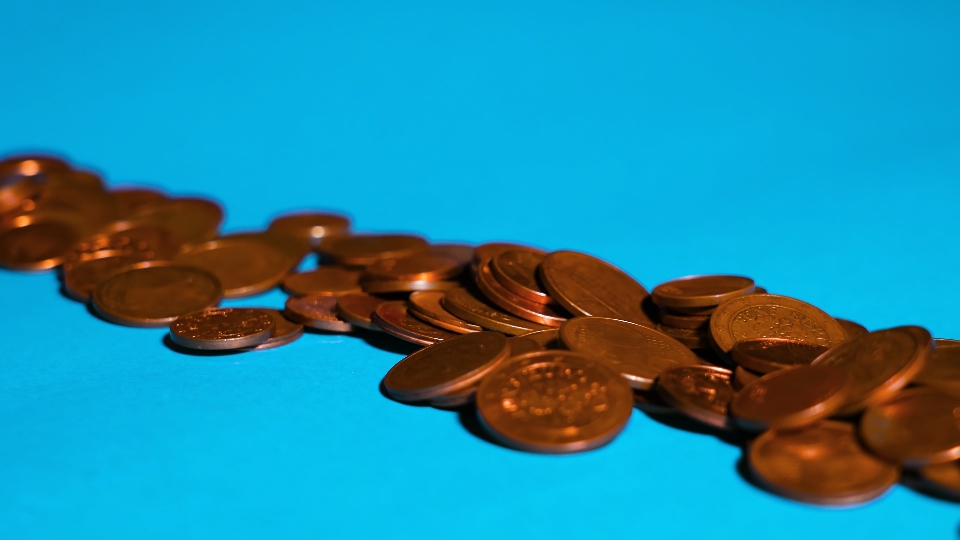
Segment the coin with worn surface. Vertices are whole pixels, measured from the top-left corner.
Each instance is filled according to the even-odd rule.
[[[845,319],[837,318],[835,319],[843,329],[848,339],[856,338],[869,332],[865,327],[855,322]]]
[[[660,320],[663,325],[678,328],[694,330],[709,330],[709,325],[710,315],[693,315],[678,313],[661,308],[660,313]]]
[[[102,251],[63,270],[63,278],[64,291],[72,298],[85,303],[90,297],[98,284],[109,275],[127,266],[141,262],[146,259],[140,254],[128,254],[122,251]]]
[[[454,277],[460,273],[462,269],[461,265],[455,260],[444,256],[432,254],[428,251],[400,258],[380,259],[365,269],[365,279],[403,281],[435,281],[446,280]]]
[[[564,345],[570,350],[605,361],[622,375],[635,390],[649,390],[660,373],[671,367],[698,364],[698,359],[689,348],[659,331],[621,320],[599,317],[577,317],[567,321],[560,327],[559,336]]]
[[[60,265],[64,260],[70,249],[81,237],[80,229],[74,221],[52,214],[21,215],[0,226],[0,266],[10,269],[24,271],[32,271],[47,270]]]
[[[157,190],[147,188],[131,187],[111,190],[110,194],[116,202],[118,214],[122,217],[129,217],[135,215],[148,205],[153,204],[161,203],[169,199],[167,195]]]
[[[919,472],[919,476],[927,483],[927,487],[938,493],[939,495],[956,499],[960,498],[960,461],[951,461],[951,462],[928,465],[922,468]]]
[[[651,293],[653,301],[659,305],[669,307],[701,307],[716,306],[731,298],[752,293],[755,287],[754,280],[746,277],[727,275],[699,275],[679,278],[657,285]]]
[[[301,212],[281,215],[273,219],[268,226],[268,231],[289,237],[300,239],[308,246],[317,247],[323,238],[350,233],[350,220],[345,216],[338,214],[314,212]]]
[[[846,403],[837,414],[844,415],[856,413],[870,405],[884,401],[909,383],[921,369],[933,348],[933,341],[928,331],[917,326],[904,326],[868,333],[831,349],[816,359],[813,365],[832,365],[846,372],[851,377],[852,387]]]
[[[734,370],[733,374],[732,383],[733,388],[738,392],[748,385],[761,378],[762,375],[746,369],[741,366],[737,366]]]
[[[172,231],[186,243],[195,243],[210,240],[216,236],[224,217],[223,210],[220,205],[210,199],[194,198],[177,198],[145,205],[141,207],[136,216],[150,221]]]
[[[455,288],[446,292],[441,302],[442,307],[455,316],[486,329],[501,332],[510,335],[518,335],[538,330],[548,329],[549,327],[521,319],[517,317],[501,312],[475,296],[465,288]]]
[[[792,430],[774,430],[765,432],[750,444],[747,454],[750,470],[758,481],[776,494],[806,503],[844,506],[864,503],[880,496],[899,480],[899,467],[873,456],[860,447],[853,425],[841,422],[825,421],[813,425]]]
[[[932,387],[954,396],[960,397],[960,341],[945,339],[935,339],[935,349],[932,351],[921,369],[911,381],[915,384]]]
[[[509,354],[507,338],[502,334],[494,332],[479,332],[450,338],[416,351],[396,364],[383,379],[384,390],[391,397],[399,401],[413,402],[426,400],[473,386]]]
[[[254,351],[259,351],[271,349],[283,346],[291,343],[302,337],[304,330],[303,325],[292,321],[283,316],[282,312],[275,309],[259,308],[259,311],[263,311],[269,315],[273,321],[273,328],[270,333],[268,339],[260,343],[248,349]]]
[[[731,371],[720,367],[698,365],[696,366],[679,366],[665,369],[657,379],[656,389],[665,402],[676,409],[701,422],[722,429],[732,427],[728,412],[729,404],[733,400],[735,393],[731,385]]]
[[[505,288],[515,295],[529,301],[541,304],[555,303],[540,283],[538,275],[538,268],[546,254],[538,250],[526,249],[514,249],[502,252],[491,259],[490,270],[494,278]]]
[[[599,447],[612,441],[625,426],[632,412],[633,394],[625,380],[603,362],[570,351],[539,351],[512,358],[503,362],[483,379],[477,392],[476,402],[479,419],[491,435],[502,443],[521,450],[545,453],[564,453],[584,451]]]
[[[289,257],[282,251],[265,243],[252,240],[223,238],[209,241],[195,246],[176,257],[175,263],[202,268],[216,275],[220,281],[226,298],[240,298],[263,293],[279,285],[289,271]]]
[[[336,311],[337,297],[321,295],[309,295],[297,297],[289,297],[285,303],[284,316],[307,327],[333,332],[345,333],[353,330],[352,325],[339,317]]]
[[[381,259],[405,257],[426,250],[427,246],[426,240],[419,236],[409,235],[355,235],[353,236],[336,236],[325,240],[322,245],[318,248],[337,263],[346,266],[367,267]]]
[[[476,282],[478,287],[490,302],[506,312],[526,320],[548,326],[558,327],[571,316],[556,304],[544,304],[528,300],[514,294],[503,286],[493,275],[491,269],[491,262],[487,260],[480,263],[476,272]]]
[[[263,310],[236,308],[211,308],[180,316],[170,326],[170,337],[173,342],[186,348],[205,350],[224,350],[244,348],[255,346],[268,340],[274,327],[273,318]]]
[[[929,464],[953,461],[960,457],[960,398],[948,395],[931,388],[911,388],[900,392],[884,402],[868,407],[860,421],[860,437],[874,453],[888,460],[910,468],[918,468]]]
[[[291,295],[297,296],[316,295],[341,296],[348,294],[361,292],[359,281],[361,273],[357,271],[332,266],[318,268],[314,270],[289,275],[283,280],[282,287],[284,291]]]
[[[215,275],[203,269],[157,261],[137,263],[127,269],[111,275],[98,284],[91,298],[94,309],[105,319],[116,324],[143,327],[166,327],[180,316],[216,305],[223,296],[221,284]]]
[[[518,336],[528,339],[536,341],[539,345],[541,349],[546,350],[563,349],[565,348],[559,337],[559,329],[547,329],[521,334]]]
[[[456,281],[405,281],[391,280],[361,279],[360,284],[365,292],[378,294],[383,293],[393,293],[423,291],[443,291],[459,287],[460,283]]]
[[[735,363],[753,371],[764,374],[786,368],[801,366],[808,366],[819,356],[829,349],[823,346],[795,340],[775,338],[760,338],[738,342],[731,351],[731,357]]]
[[[441,291],[419,291],[411,293],[408,302],[408,312],[415,317],[435,326],[460,334],[483,331],[481,327],[463,320],[453,315],[440,304],[445,294]]]
[[[383,330],[373,322],[372,317],[377,307],[386,300],[363,293],[352,293],[337,297],[336,311],[340,318],[355,326],[369,330],[380,331]]]
[[[661,324],[657,324],[654,329],[667,335],[681,343],[685,346],[691,349],[706,349],[710,348],[709,333],[703,330],[693,330],[681,328],[676,328]]]
[[[710,325],[710,334],[715,345],[719,351],[728,354],[736,343],[747,339],[766,338],[784,338],[829,347],[835,346],[847,340],[843,329],[835,319],[816,307],[796,299],[777,295],[750,294],[733,298],[722,303],[711,316]]]
[[[379,305],[373,314],[373,322],[379,326],[385,332],[406,341],[423,345],[429,345],[455,337],[459,335],[426,323],[410,315],[407,311],[407,303],[403,301],[389,301]]]
[[[762,377],[745,387],[737,393],[730,405],[730,412],[738,426],[748,431],[763,431],[767,429],[784,429],[808,425],[833,414],[843,405],[850,390],[850,381],[846,373],[832,366],[802,366],[771,373]]]

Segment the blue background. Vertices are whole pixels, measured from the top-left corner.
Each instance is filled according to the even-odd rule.
[[[144,183],[178,194],[211,195],[226,204],[228,231],[261,227],[276,213],[305,206],[346,211],[361,231],[419,231],[434,240],[506,240],[592,252],[624,268],[649,287],[677,275],[713,272],[745,273],[773,292],[796,296],[873,329],[903,324],[923,324],[939,337],[960,337],[958,208],[960,184],[960,3],[952,2],[804,2],[802,6],[740,2],[348,3],[57,2],[4,0],[0,9],[0,152],[41,149],[63,153],[116,183]],[[58,294],[55,275],[0,272],[4,337],[0,360],[0,532],[3,538],[521,537],[588,538],[602,537],[955,538],[959,507],[897,487],[881,501],[853,510],[825,510],[779,499],[744,482],[735,469],[741,450],[707,435],[669,428],[636,411],[623,436],[599,451],[562,457],[518,453],[479,439],[453,412],[400,405],[380,396],[378,382],[403,349],[350,336],[311,336],[272,352],[213,357],[178,355],[161,344],[164,332],[111,326]],[[284,296],[275,292],[236,304],[280,306]]]

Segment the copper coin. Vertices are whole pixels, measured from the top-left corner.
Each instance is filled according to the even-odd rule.
[[[473,403],[475,400],[476,392],[479,385],[477,384],[456,391],[451,393],[438,396],[432,398],[427,401],[430,406],[437,408],[445,409],[458,408]]]
[[[851,387],[849,378],[843,371],[831,366],[801,366],[768,374],[748,385],[738,392],[730,405],[730,411],[735,421],[742,429],[759,432],[768,429],[794,428],[810,424],[830,416],[844,404]]]
[[[254,351],[259,351],[271,349],[290,344],[302,337],[304,330],[303,325],[292,321],[283,316],[282,312],[278,310],[265,308],[258,309],[268,314],[273,321],[274,325],[267,340],[248,349]]]
[[[912,380],[914,384],[932,387],[954,396],[960,397],[960,342],[946,339],[935,339],[935,348],[930,354],[922,368]]]
[[[660,320],[663,325],[678,328],[694,330],[709,331],[709,325],[710,315],[692,315],[677,313],[661,308],[660,313]]]
[[[279,285],[289,271],[289,258],[282,251],[266,243],[250,240],[225,238],[213,240],[195,246],[176,257],[175,262],[204,269],[216,275],[222,284],[225,298],[239,298],[251,296],[265,292]]]
[[[764,288],[759,286],[755,286],[755,288],[752,294],[769,294],[768,290]]]
[[[30,177],[16,176],[4,176],[0,175],[0,215],[10,212],[22,211],[33,204],[33,200],[43,188]]]
[[[683,344],[656,330],[621,320],[599,317],[577,317],[564,322],[559,331],[560,339],[568,349],[606,362],[623,376],[635,390],[649,390],[657,377],[666,369],[677,366],[698,364],[698,358]]]
[[[357,271],[332,266],[318,268],[314,270],[290,275],[283,280],[282,287],[284,291],[291,295],[297,296],[318,295],[339,296],[361,292],[359,281],[361,273]]]
[[[490,260],[490,269],[494,278],[505,288],[513,294],[526,300],[540,304],[555,303],[540,283],[538,276],[539,265],[545,257],[544,253],[537,250],[528,249],[522,250],[515,249],[502,252]]]
[[[728,354],[737,342],[758,338],[784,338],[829,347],[835,346],[847,340],[843,329],[836,320],[821,310],[807,303],[786,296],[750,294],[733,298],[722,303],[711,316],[710,331],[713,341],[720,352]]]
[[[431,244],[428,248],[429,253],[454,260],[462,267],[467,267],[473,261],[475,249],[473,245],[452,243],[443,243],[441,244]]]
[[[632,413],[633,394],[626,381],[602,362],[568,351],[539,351],[506,360],[483,379],[477,392],[476,402],[479,419],[492,436],[504,444],[526,451],[546,453],[565,453],[585,451],[600,447],[612,441],[626,425]]]
[[[509,357],[518,356],[532,352],[544,350],[536,340],[521,337],[511,337],[507,339],[509,346]]]
[[[732,382],[733,389],[738,392],[750,384],[761,378],[762,375],[746,369],[741,366],[737,366],[734,371]]]
[[[735,395],[731,382],[732,371],[718,367],[697,365],[693,366],[676,366],[665,370],[658,377],[656,388],[665,403],[699,421],[721,429],[728,429],[731,425],[728,408]]]
[[[476,247],[472,264],[477,265],[482,261],[494,258],[502,252],[513,250],[528,250],[545,255],[545,252],[529,246],[512,243],[497,242],[481,244]]]
[[[113,273],[128,266],[144,261],[143,257],[129,254],[119,251],[102,251],[91,257],[64,269],[63,278],[64,291],[72,298],[85,303],[90,297],[98,284],[104,279]]]
[[[101,191],[94,191],[73,186],[46,186],[31,202],[32,206],[20,205],[23,210],[31,212],[52,212],[72,215],[77,220],[89,227],[95,228],[119,218],[115,201],[107,194]]]
[[[541,282],[554,300],[575,315],[617,318],[652,328],[654,324],[640,306],[649,295],[644,287],[621,270],[597,258],[581,253],[570,251],[557,251],[546,256],[539,267]]]
[[[296,322],[308,327],[333,332],[347,333],[353,330],[352,325],[341,319],[336,312],[337,298],[332,296],[310,295],[299,297],[289,297],[285,303],[284,316]]]
[[[678,411],[666,403],[656,391],[640,391],[634,390],[634,406],[642,411],[649,414],[661,415],[666,414],[676,414]]]
[[[271,232],[286,236],[300,239],[310,246],[315,247],[319,245],[321,239],[333,236],[348,234],[350,230],[350,221],[348,217],[339,214],[312,212],[284,214],[273,219],[267,228]]]
[[[46,270],[61,265],[72,245],[80,240],[80,230],[72,219],[54,214],[37,214],[16,217],[0,227],[0,266],[13,270],[30,271]]]
[[[152,252],[151,258],[162,260],[171,260],[179,254],[185,242],[171,230],[147,220],[131,219],[112,222],[100,229],[98,234],[81,242],[95,248],[98,244],[105,249],[122,250],[133,252]]]
[[[70,170],[68,171],[52,171],[44,173],[44,183],[46,187],[74,187],[82,189],[104,192],[104,183],[101,175],[93,171],[85,170]]]
[[[731,355],[734,362],[758,373],[764,374],[787,368],[801,366],[808,366],[819,356],[828,350],[827,347],[795,340],[775,338],[760,338],[738,342],[731,351]]]
[[[767,488],[781,496],[807,503],[826,505],[851,505],[863,503],[879,497],[899,480],[899,467],[868,454],[859,446],[853,425],[841,422],[826,421],[799,429],[766,431],[751,443],[748,452],[748,463],[755,478]]]
[[[144,205],[138,211],[137,216],[161,226],[173,232],[185,242],[191,243],[203,242],[215,238],[224,217],[223,210],[215,201],[199,198],[177,198]]]
[[[445,293],[441,291],[419,291],[411,294],[408,301],[408,312],[415,317],[434,326],[460,334],[483,331],[481,327],[465,321],[453,315],[444,308],[441,303]]]
[[[524,320],[502,312],[494,308],[485,302],[479,299],[464,288],[457,288],[447,291],[440,304],[453,315],[488,330],[498,331],[510,335],[518,335],[538,330],[548,329],[549,327]]]
[[[180,316],[209,307],[215,306],[223,296],[222,288],[216,276],[202,269],[157,261],[152,261],[135,264],[123,271],[111,275],[98,284],[91,297],[93,306],[102,317],[113,323],[141,327],[166,327]]]
[[[526,320],[548,326],[558,327],[571,316],[560,307],[530,301],[514,294],[497,281],[491,271],[491,262],[487,260],[480,263],[476,273],[476,282],[478,287],[490,302],[506,312]]]
[[[380,259],[366,268],[365,278],[376,280],[409,281],[438,281],[452,278],[459,274],[462,268],[457,261],[443,256],[431,254],[429,251],[400,258]]]
[[[671,337],[691,349],[705,349],[710,348],[709,333],[703,330],[694,330],[670,327],[662,324],[658,324],[655,329]]]
[[[900,392],[882,403],[868,407],[860,421],[860,436],[869,448],[876,454],[888,460],[910,468],[916,468],[931,464],[957,460],[960,455],[960,399],[929,388],[911,388]]]
[[[375,280],[361,279],[360,284],[364,291],[370,293],[392,293],[422,291],[442,291],[452,289],[461,285],[456,281],[408,281],[386,280]]]
[[[430,345],[459,335],[423,322],[409,315],[405,301],[389,301],[379,305],[373,315],[373,321],[387,333],[404,340],[423,345]]]
[[[884,401],[908,384],[921,369],[933,348],[933,341],[928,331],[917,326],[903,326],[872,332],[844,343],[829,350],[818,358],[813,365],[831,365],[840,368],[850,376],[853,385],[846,403],[838,414],[845,415],[856,413],[870,405]]]
[[[856,338],[869,332],[865,327],[855,322],[845,319],[837,318],[835,319],[843,329],[848,339]]]
[[[668,308],[670,313],[682,316],[688,316],[709,317],[716,310],[717,306],[710,306],[708,307],[686,307]]]
[[[922,468],[919,472],[920,477],[926,482],[927,486],[942,496],[955,499],[960,498],[960,461],[951,461],[951,462],[928,465]]]
[[[542,350],[564,349],[564,346],[560,340],[558,329],[547,329],[520,334],[520,337],[536,341]]]
[[[309,246],[303,246],[297,239],[287,236],[266,232],[249,232],[233,233],[220,236],[219,239],[235,241],[235,240],[252,241],[264,243],[282,252],[287,256],[287,267],[291,270],[297,268],[305,256],[310,253]]]
[[[170,326],[170,337],[173,342],[186,348],[205,350],[223,350],[245,348],[255,346],[266,341],[274,327],[273,319],[268,313],[257,309],[223,308],[210,308],[178,317]]]
[[[369,330],[380,331],[383,330],[373,322],[372,317],[377,307],[386,300],[363,293],[352,293],[338,297],[336,310],[339,317],[344,320],[355,326]]]
[[[14,175],[31,176],[60,171],[67,171],[71,170],[70,164],[61,157],[49,154],[32,153],[30,154],[17,154],[9,156],[0,161],[0,176]]]
[[[116,203],[119,215],[125,217],[134,216],[143,208],[152,204],[162,203],[168,199],[167,195],[157,190],[139,187],[131,187],[127,188],[115,189],[110,192]]]
[[[399,401],[413,402],[426,400],[473,386],[508,356],[509,346],[504,335],[494,332],[480,332],[450,338],[419,350],[400,361],[387,373],[383,380],[384,391],[391,397]]]
[[[349,266],[365,267],[371,265],[381,259],[405,257],[423,251],[427,248],[427,242],[421,236],[405,235],[357,235],[353,236],[335,236],[325,241],[319,249],[330,257],[338,264]]]
[[[752,293],[755,287],[754,280],[746,277],[727,275],[698,275],[679,278],[657,285],[651,293],[653,301],[659,305],[669,307],[701,307],[716,306],[729,299],[734,297]]]

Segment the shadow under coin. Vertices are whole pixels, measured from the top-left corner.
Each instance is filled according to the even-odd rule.
[[[937,488],[937,486],[926,481],[915,473],[904,471],[901,477],[900,483],[908,489],[918,494],[945,502],[956,504],[960,503],[960,496],[955,495]]]
[[[746,454],[746,446],[741,456],[736,463],[735,469],[738,475],[746,482],[757,489],[767,493],[769,493],[779,498],[783,497],[771,491],[757,481],[754,476],[749,466]]]
[[[492,437],[483,426],[478,417],[478,412],[474,404],[468,404],[458,408],[440,409],[457,413],[458,420],[462,427],[472,435],[490,444],[513,451],[520,452],[519,450],[510,447],[503,444]]]
[[[697,421],[681,413],[655,413],[638,409],[644,414],[655,421],[671,428],[702,435],[707,435],[715,437],[724,443],[739,447],[745,447],[750,438],[748,434],[734,430],[721,430]]]
[[[171,339],[169,334],[165,334],[162,340],[163,345],[170,350],[177,353],[190,356],[205,357],[210,357],[229,356],[238,354],[249,351],[239,350],[203,350],[187,348],[177,344]]]
[[[386,333],[366,330],[362,329],[358,329],[353,335],[360,338],[369,345],[380,350],[405,356],[423,348],[423,346],[402,340]]]
[[[378,386],[378,389],[381,395],[385,398],[396,403],[407,406],[416,407],[429,407],[430,405],[425,402],[406,402],[398,401],[391,397],[387,391],[384,384],[382,380]]]

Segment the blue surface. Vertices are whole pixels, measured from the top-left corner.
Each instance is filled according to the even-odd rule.
[[[778,3],[501,3],[338,3],[59,2],[5,0],[0,8],[0,153],[40,148],[63,153],[118,183],[133,182],[217,197],[228,207],[227,230],[262,227],[274,213],[302,207],[341,209],[364,231],[418,231],[435,240],[505,240],[591,252],[620,265],[648,286],[679,275],[709,272],[746,273],[772,291],[801,298],[874,329],[901,324],[924,324],[938,337],[960,337],[958,208],[960,184],[960,3],[946,2]],[[599,451],[563,457],[525,454],[495,446],[470,433],[455,413],[394,403],[379,395],[377,383],[401,355],[350,336],[307,336],[291,346],[262,354],[193,358],[163,347],[163,331],[112,327],[58,294],[55,276],[0,272],[5,336],[0,361],[0,538],[396,538],[599,537],[955,538],[960,507],[897,487],[883,500],[854,510],[825,510],[782,500],[754,488],[736,473],[740,450],[709,436],[671,429],[636,411],[623,436]],[[241,303],[280,306],[283,295],[271,293]]]

